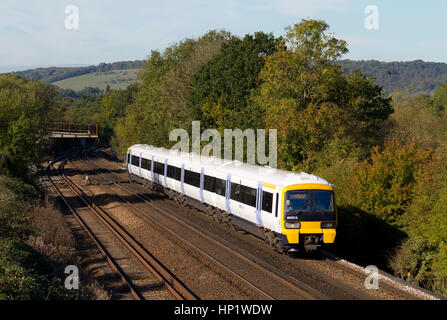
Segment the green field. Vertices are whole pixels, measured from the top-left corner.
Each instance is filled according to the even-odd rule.
[[[128,69],[126,70],[114,70],[106,72],[96,72],[83,75],[66,79],[60,81],[54,82],[52,84],[64,89],[71,89],[75,91],[79,91],[87,87],[96,87],[105,90],[108,84],[111,89],[124,89],[130,84],[138,81],[137,76],[137,71],[140,69]]]

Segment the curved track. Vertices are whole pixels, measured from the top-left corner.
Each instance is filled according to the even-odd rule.
[[[324,294],[300,280],[285,273],[274,266],[263,261],[247,251],[242,251],[238,248],[232,248],[231,244],[216,235],[209,234],[207,230],[182,219],[171,210],[167,208],[162,207],[147,196],[121,184],[123,178],[99,165],[93,166],[90,162],[97,161],[92,159],[87,163],[80,158],[76,158],[76,162],[85,167],[88,172],[94,173],[100,178],[90,178],[97,179],[98,184],[109,193],[112,193],[133,208],[152,222],[160,224],[151,214],[143,209],[136,207],[134,203],[142,203],[154,210],[163,215],[169,215],[169,218],[192,233],[199,235],[207,242],[212,244],[231,255],[233,259],[238,259],[243,261],[252,268],[270,278],[273,278],[278,284],[287,288],[292,292],[296,292],[301,299],[333,299],[333,297]],[[371,299],[371,297],[339,282],[331,279],[326,279],[327,284],[344,292],[342,299]],[[111,190],[112,186],[124,191],[129,196],[125,199],[117,194],[117,192]],[[307,269],[306,272],[313,273],[312,270]]]
[[[179,214],[174,204],[167,200],[162,200],[148,196],[147,192],[142,192],[142,186],[132,187],[125,185],[130,181],[122,176],[125,171],[106,169],[110,164],[102,158],[91,158],[83,159],[79,154],[73,153],[66,160],[79,174],[88,175],[91,180],[95,182],[95,186],[103,190],[105,195],[120,200],[113,200],[126,207],[149,226],[154,226],[203,258],[256,293],[256,297],[263,299],[372,299],[376,297],[332,277],[328,277],[297,261],[297,266],[316,281],[324,282],[323,287],[329,288],[328,292],[320,288],[323,286],[314,286],[312,282],[304,281],[259,257],[212,232]],[[132,243],[133,236],[122,227],[102,208],[83,192],[82,188],[61,172],[61,178],[70,186],[75,194],[96,211],[111,225],[110,231],[117,233],[131,244],[129,250],[135,252],[145,252],[149,257],[153,256],[136,240]],[[201,296],[200,289],[195,288],[194,293],[184,285],[189,294],[179,292],[179,284],[169,291],[178,299],[186,298],[195,299]],[[405,292],[385,283],[380,285],[399,299],[417,299],[418,297]],[[355,272],[332,261],[328,260],[324,262],[329,268],[333,268],[357,278],[365,277],[359,271]],[[159,280],[167,285],[174,282],[176,276],[168,271],[168,277]],[[102,149],[96,148],[91,150],[98,152]],[[64,169],[65,162],[59,169]],[[142,259],[148,260],[147,256]]]
[[[84,192],[69,178],[62,173],[66,161],[62,161],[61,165],[57,168],[57,172],[61,181],[65,183],[76,197],[87,206],[90,210],[104,225],[136,258],[149,271],[170,291],[173,297],[180,300],[186,299],[191,300],[197,300],[196,296],[177,279],[162,265],[154,258],[140,245],[118,224],[103,210],[94,204]],[[132,283],[129,278],[105,247],[95,235],[78,213],[74,207],[70,205],[66,198],[48,174],[48,167],[45,171],[47,179],[68,207],[83,228],[88,234],[103,255],[110,266],[121,279],[124,284],[129,288],[130,292],[134,298],[139,300],[144,299],[143,296]]]
[[[161,210],[158,206],[154,206],[148,198],[131,190],[119,184],[115,183],[117,181],[105,176],[108,175],[88,165],[78,157],[77,161],[87,168],[87,170],[95,172],[103,177],[110,182],[110,185],[99,184],[104,190],[118,198],[124,203],[131,208],[145,220],[158,226],[168,233],[171,234],[184,244],[198,253],[208,259],[227,272],[237,278],[258,293],[263,299],[276,299],[273,295],[260,288],[260,286],[247,279],[235,270],[229,267],[209,254],[198,246],[189,241],[171,228],[151,215],[151,213],[136,206],[129,198],[134,197],[135,199],[148,205],[153,209],[164,214],[167,212]],[[172,220],[181,225],[189,231],[201,237],[205,241],[212,244],[222,250],[231,255],[231,259],[237,259],[250,267],[255,269],[265,277],[267,277],[282,287],[288,288],[291,292],[295,293],[294,297],[302,299],[329,299],[329,298],[303,283],[295,279],[287,278],[286,274],[281,277],[259,264],[253,256],[252,260],[244,256],[201,231],[189,225],[180,219],[174,216],[169,216]],[[111,185],[115,186],[126,192],[128,196],[130,196],[125,198],[112,190]],[[95,180],[95,178],[90,177],[90,179]]]

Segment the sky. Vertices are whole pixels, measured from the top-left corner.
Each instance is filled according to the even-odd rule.
[[[43,66],[92,65],[121,61],[146,59],[152,50],[161,50],[185,38],[196,38],[213,29],[223,29],[240,36],[258,31],[271,32],[276,36],[284,35],[284,28],[299,22],[303,19],[322,19],[330,25],[329,33],[340,39],[347,40],[350,52],[343,58],[359,60],[402,61],[420,60],[447,63],[447,0],[408,1],[398,0],[203,0],[126,0],[0,0],[0,66],[1,70]],[[78,13],[70,9],[74,6]]]

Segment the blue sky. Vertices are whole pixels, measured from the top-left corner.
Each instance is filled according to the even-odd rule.
[[[392,0],[237,0],[166,0],[162,1],[140,0],[117,1],[107,0],[0,0],[0,67],[66,65],[88,65],[114,61],[146,59],[151,49],[162,50],[173,43],[188,37],[197,37],[212,29],[225,29],[237,35],[259,31],[272,32],[277,36],[284,34],[284,27],[297,23],[303,18],[324,19],[330,26],[330,32],[348,42],[350,53],[344,57],[357,60],[406,61],[420,59],[427,61],[447,62],[447,1],[438,0],[414,1]],[[366,30],[364,23],[367,16],[364,9],[369,5],[375,5],[379,11],[379,30]],[[74,4],[79,10],[79,30],[66,30],[65,23],[67,16],[65,7]]]

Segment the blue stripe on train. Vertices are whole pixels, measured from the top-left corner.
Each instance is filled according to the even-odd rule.
[[[165,161],[164,168],[164,179],[165,187],[167,187],[167,160],[168,162],[167,158]]]
[[[204,196],[203,190],[204,192],[204,168],[201,168],[200,183],[200,194],[201,200],[204,204],[205,201]]]
[[[231,189],[231,174],[229,174],[227,175],[226,186],[226,201],[225,199],[226,204],[226,208],[228,213],[231,213],[230,201]]]
[[[184,164],[182,164],[181,169],[181,190],[183,194],[185,194],[184,187]]]

